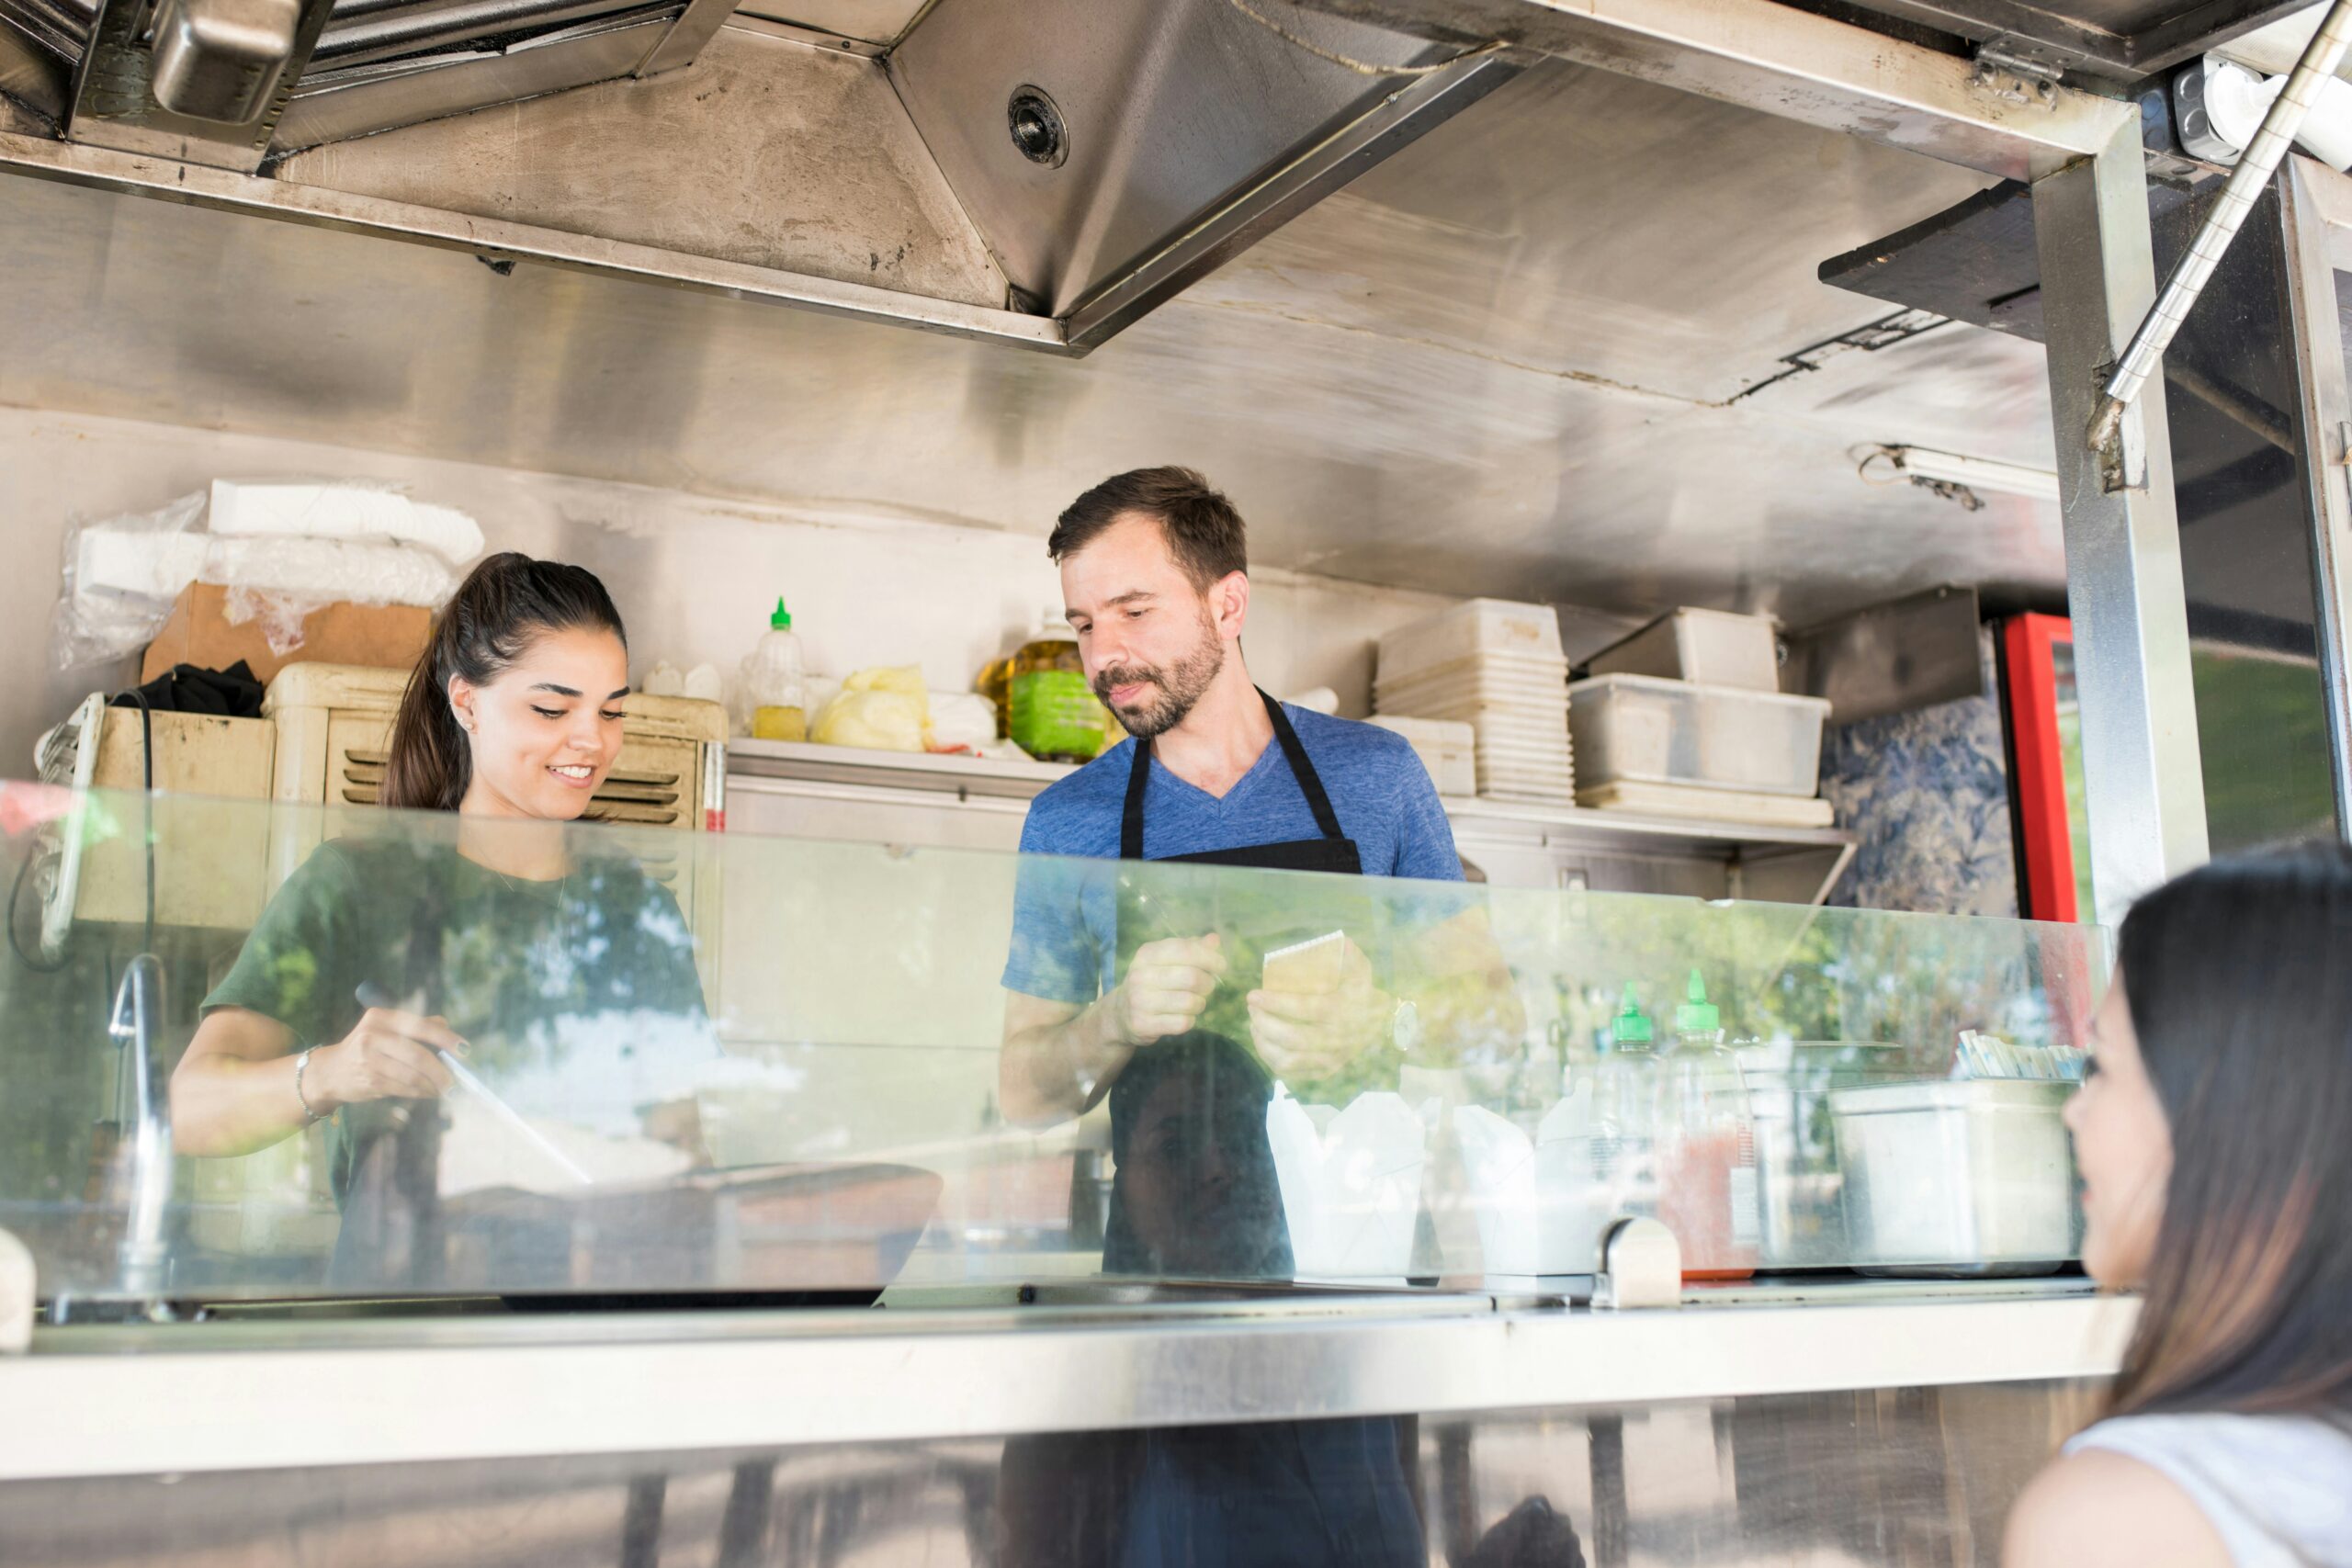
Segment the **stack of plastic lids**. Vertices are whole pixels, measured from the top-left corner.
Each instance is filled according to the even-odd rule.
[[[1572,804],[1575,778],[1566,716],[1566,662],[1561,651],[1556,616],[1547,606],[1477,598],[1387,634],[1380,639],[1374,705],[1378,714],[1468,722],[1475,728],[1476,784],[1481,795]]]

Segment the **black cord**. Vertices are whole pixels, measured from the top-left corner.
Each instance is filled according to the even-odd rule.
[[[145,852],[145,916],[142,952],[153,952],[156,923],[157,890],[153,820],[154,773],[152,707],[143,691],[134,686],[118,694],[116,702],[127,697],[135,703],[141,715],[142,795],[142,831]]]

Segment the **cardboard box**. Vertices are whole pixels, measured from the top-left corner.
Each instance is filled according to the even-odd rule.
[[[181,663],[223,671],[242,658],[265,685],[287,664],[298,661],[346,664],[408,670],[423,656],[430,637],[432,612],[414,606],[369,606],[339,602],[322,607],[304,619],[302,644],[282,655],[272,652],[259,620],[231,626],[226,614],[228,588],[192,582],[180,595],[166,624],[144,652],[140,679],[143,684]]]

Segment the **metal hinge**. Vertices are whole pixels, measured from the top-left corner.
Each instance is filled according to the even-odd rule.
[[[2001,100],[2026,105],[2052,105],[2064,67],[2030,43],[2007,35],[1983,42],[1975,51],[1973,86]]]

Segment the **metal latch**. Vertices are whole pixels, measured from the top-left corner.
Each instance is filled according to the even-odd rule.
[[[1625,1217],[1611,1223],[1601,1242],[1592,1304],[1597,1309],[1625,1309],[1680,1305],[1682,1262],[1679,1243],[1670,1229],[1657,1220],[1645,1217]]]

